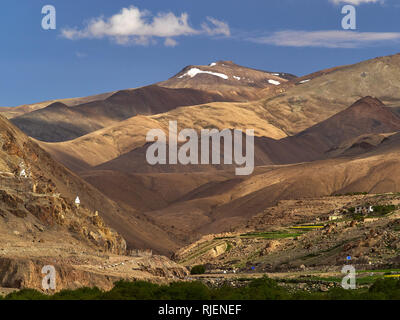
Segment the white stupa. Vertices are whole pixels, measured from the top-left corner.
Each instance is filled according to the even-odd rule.
[[[24,169],[22,169],[20,173],[20,177],[27,178],[26,170]]]

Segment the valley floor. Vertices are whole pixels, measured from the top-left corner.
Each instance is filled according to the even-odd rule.
[[[352,264],[357,271],[380,270],[395,270],[400,267],[400,243],[399,238],[400,227],[399,194],[377,194],[351,195],[295,200],[283,200],[277,205],[250,219],[245,228],[234,232],[205,236],[200,240],[178,251],[175,255],[175,260],[190,268],[196,265],[204,265],[210,274],[206,276],[212,278],[251,277],[255,274],[267,274],[272,277],[289,279],[306,276],[337,277],[344,265]],[[368,215],[358,215],[353,212],[355,207],[369,202],[376,210]]]

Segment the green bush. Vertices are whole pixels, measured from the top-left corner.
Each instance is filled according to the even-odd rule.
[[[369,289],[369,293],[374,295],[379,294],[380,294],[383,299],[390,300],[399,300],[400,298],[400,281],[396,279],[390,278],[386,278],[384,279],[377,279],[374,283]]]
[[[373,215],[377,215],[381,216],[387,214],[396,210],[396,206],[394,205],[376,205],[378,206],[373,206]]]
[[[194,275],[200,274],[204,274],[206,270],[205,267],[206,266],[201,265],[198,265],[194,266],[191,270],[191,274]]]
[[[281,286],[274,280],[264,276],[263,278],[251,280],[247,285],[238,287],[232,287],[226,283],[218,288],[210,288],[200,282],[174,282],[168,285],[160,285],[142,281],[133,281],[135,282],[121,281],[117,282],[112,290],[104,292],[97,288],[83,288],[76,290],[64,290],[52,296],[43,294],[35,290],[27,289],[12,293],[5,297],[6,300],[400,300],[400,281],[392,278],[383,278],[377,279],[369,289],[364,288],[353,290],[347,290],[340,288],[333,288],[326,292],[306,292],[299,290],[292,292]]]
[[[11,293],[4,298],[7,300],[45,300],[49,297],[35,290],[31,289],[24,289],[19,291]]]
[[[112,290],[106,293],[102,297],[102,299],[109,300],[150,300],[159,299],[159,295],[160,287],[159,285],[143,281],[128,282],[126,281],[118,281]]]
[[[103,294],[103,291],[96,287],[92,288],[83,287],[85,288],[80,288],[76,290],[63,290],[53,296],[53,299],[60,300],[97,300],[101,298]]]
[[[165,296],[158,297],[162,300],[166,299],[171,300],[169,299],[180,300],[210,300],[211,294],[210,295],[211,290],[204,284],[200,282],[191,282],[187,283],[183,282],[170,283],[169,287],[165,288]]]

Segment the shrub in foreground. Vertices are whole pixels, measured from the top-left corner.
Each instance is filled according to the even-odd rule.
[[[369,289],[345,290],[341,288],[334,288],[326,292],[307,292],[300,290],[292,292],[279,285],[275,280],[264,277],[259,279],[255,279],[251,281],[246,285],[241,287],[233,287],[225,284],[218,288],[210,288],[198,281],[192,282],[176,282],[166,285],[160,285],[142,281],[133,281],[135,282],[122,281],[116,282],[112,290],[105,292],[97,288],[83,288],[75,290],[64,290],[51,296],[43,294],[37,291],[30,289],[26,289],[12,293],[5,297],[6,300],[400,300],[400,281],[396,279],[377,279]]]
[[[204,274],[206,270],[204,266],[202,265],[197,265],[193,267],[192,266],[191,273],[192,275],[203,274]]]

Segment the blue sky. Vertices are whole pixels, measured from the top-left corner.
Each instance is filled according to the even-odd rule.
[[[201,0],[157,0],[84,0],[78,1],[56,0],[2,0],[0,35],[2,42],[0,54],[0,106],[11,106],[32,103],[51,99],[83,96],[126,88],[138,87],[167,79],[189,64],[208,64],[217,60],[231,60],[242,65],[265,70],[287,72],[302,75],[333,66],[353,63],[378,56],[393,54],[399,52],[400,36],[400,7],[397,0],[267,0]],[[355,4],[357,12],[357,31],[344,31],[341,26],[342,9],[349,1]],[[43,30],[40,23],[43,17],[41,13],[43,5],[52,5],[56,8],[57,30]]]

